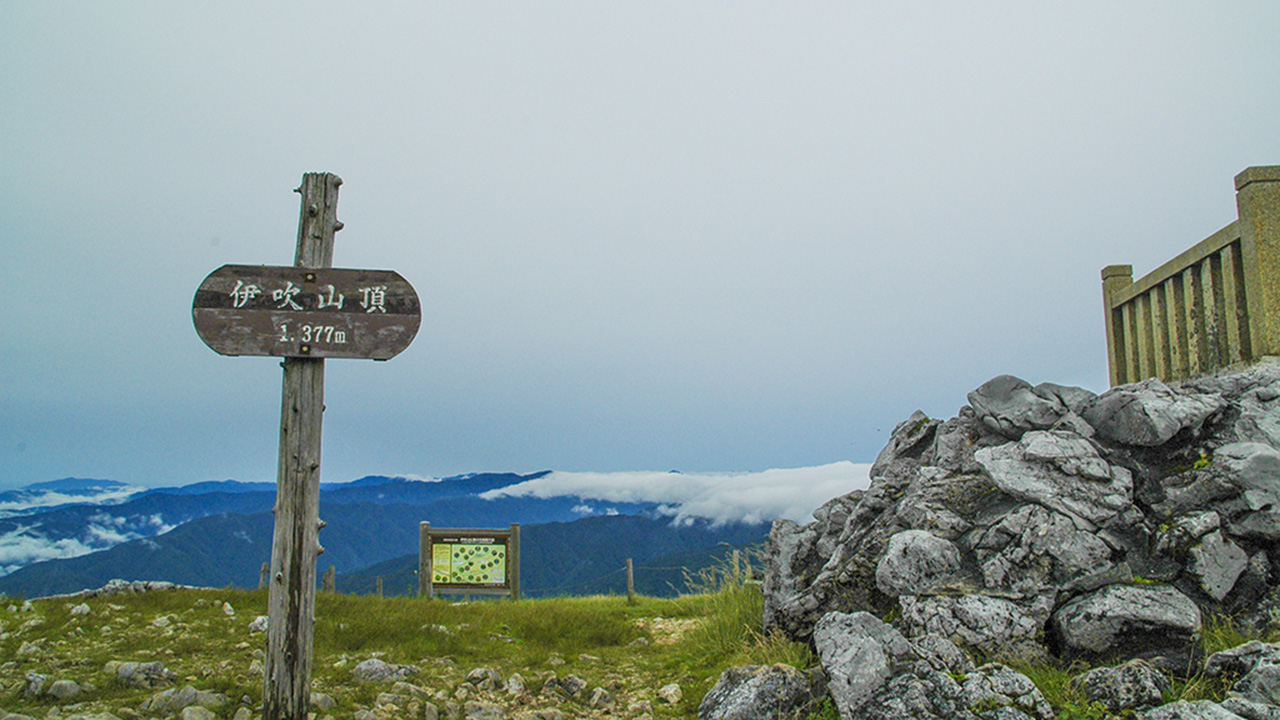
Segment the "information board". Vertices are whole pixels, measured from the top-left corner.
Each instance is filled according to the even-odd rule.
[[[420,594],[429,597],[439,593],[508,595],[513,599],[519,599],[519,573],[520,555],[519,524],[513,524],[507,529],[432,529],[429,522],[421,522],[420,529],[419,575]]]
[[[499,587],[506,584],[507,550],[506,542],[498,538],[456,538],[442,537],[433,539],[432,550],[432,579],[434,585],[477,585]]]

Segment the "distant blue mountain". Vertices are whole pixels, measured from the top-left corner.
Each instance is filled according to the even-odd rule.
[[[768,533],[768,524],[672,524],[669,518],[620,515],[591,517],[568,522],[556,518],[572,517],[575,499],[555,498],[543,500],[505,498],[493,501],[456,499],[449,509],[435,507],[431,516],[449,526],[505,528],[519,512],[529,519],[522,523],[522,584],[528,596],[567,595],[617,591],[625,586],[619,573],[627,558],[635,558],[645,593],[662,595],[683,591],[682,569],[652,562],[656,558],[677,553],[696,570],[712,560],[715,549],[761,543]],[[222,513],[194,520],[160,536],[130,541],[91,555],[37,563],[0,578],[0,592],[15,597],[35,597],[99,587],[111,579],[158,580],[207,587],[257,587],[261,566],[270,559],[274,519],[269,511],[250,514]],[[378,576],[386,579],[387,592],[401,593],[416,586],[418,523],[424,519],[421,508],[398,505],[346,504],[321,510],[328,525],[319,536],[326,551],[318,560],[317,577],[331,566],[340,572],[340,592],[371,592]],[[652,578],[647,566],[656,566],[660,574]]]
[[[270,558],[274,519],[269,504],[247,512],[222,512],[194,519],[160,535],[131,540],[88,555],[36,562],[0,578],[0,593],[29,597],[71,592],[100,586],[112,579],[155,580],[214,587],[229,585],[256,586],[261,565]],[[505,527],[514,522],[526,525],[566,522],[582,518],[580,497],[481,499],[473,496],[445,498],[425,505],[359,503],[328,504],[322,495],[320,515],[327,525],[318,538],[326,550],[319,560],[320,567],[349,572],[418,550],[420,522],[427,521],[438,527]],[[623,508],[634,513],[651,510],[647,504],[622,504]],[[589,545],[615,547],[616,538],[598,538]],[[220,498],[246,498],[245,494],[231,494]],[[167,496],[150,496],[153,501]]]
[[[174,531],[193,532],[183,526],[216,515],[250,515],[269,512],[275,501],[275,484],[226,481],[146,491],[113,505],[69,504],[19,516],[0,517],[0,554],[7,564],[0,565],[0,575],[19,572],[39,564],[75,560],[85,563],[104,561],[101,552],[131,541],[145,540]],[[415,548],[418,521],[457,526],[504,526],[512,522],[535,523],[572,520],[583,516],[585,504],[575,496],[544,499],[502,497],[484,501],[477,494],[543,476],[546,472],[524,475],[507,473],[475,474],[428,482],[373,476],[351,483],[321,485],[321,517],[332,525],[345,517],[359,515],[364,519],[349,532],[362,539],[348,546],[331,548],[331,559],[340,559],[343,569],[360,567],[395,555],[380,555],[384,546],[400,535],[381,536],[393,516],[405,524],[401,531],[414,535],[404,547]],[[615,512],[640,513],[652,508],[648,503],[615,503],[610,506]],[[38,592],[61,592],[41,579]],[[65,569],[48,571],[65,574]],[[33,591],[24,585],[24,594]]]
[[[69,477],[57,480],[33,483],[26,485],[23,489],[31,491],[54,491],[66,493],[129,487],[124,483],[112,480],[72,478]]]

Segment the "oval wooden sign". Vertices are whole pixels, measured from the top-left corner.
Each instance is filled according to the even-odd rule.
[[[290,266],[224,265],[207,276],[196,292],[192,312],[196,331],[209,348],[223,355],[369,359],[386,360],[406,349],[417,334],[421,319],[420,301],[412,285],[395,271],[329,268],[317,269]]]

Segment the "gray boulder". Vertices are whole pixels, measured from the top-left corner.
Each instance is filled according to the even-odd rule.
[[[121,684],[129,687],[148,688],[154,688],[166,685],[177,679],[176,675],[163,666],[160,661],[143,663],[135,662],[127,662],[118,666],[116,670],[117,681]]]
[[[881,592],[891,596],[919,594],[952,581],[961,566],[960,554],[955,545],[949,541],[922,530],[907,530],[891,536],[885,553],[878,564],[875,575],[877,585]]]
[[[1243,549],[1227,538],[1220,532],[1216,530],[1204,536],[1188,550],[1187,570],[1189,575],[1194,578],[1203,592],[1217,601],[1222,601],[1233,589],[1237,580],[1247,567],[1249,558]]]
[[[1095,533],[1081,530],[1071,517],[1036,504],[1028,503],[1016,507],[978,535],[973,548],[985,588],[1026,597],[1034,597],[1045,593],[1048,588],[1068,586],[1084,578],[1107,570],[1111,565],[1112,548]]]
[[[804,673],[788,665],[776,664],[768,666],[750,666],[731,668],[723,672],[715,685],[706,695],[699,706],[698,716],[700,720],[787,720],[794,717],[814,699],[810,681]]]
[[[83,690],[79,684],[74,681],[65,679],[59,679],[50,684],[44,691],[45,694],[54,698],[60,702],[66,702],[74,699],[82,694]]]
[[[1016,660],[1044,659],[1047,653],[1039,641],[1049,615],[1048,608],[1043,605],[1023,606],[1009,599],[981,594],[967,594],[955,596],[904,596],[901,600],[903,627],[913,636],[930,633],[947,638],[965,647],[978,650],[988,657]]]
[[[1264,643],[1255,640],[1233,648],[1215,653],[1206,659],[1204,667],[1205,675],[1212,678],[1223,677],[1242,677],[1247,674],[1261,661],[1280,662],[1280,645]]]
[[[1181,700],[1160,706],[1137,714],[1138,720],[1243,720],[1240,716],[1209,700],[1191,701]]]
[[[902,664],[913,657],[911,646],[896,630],[867,613],[847,614],[833,611],[825,615],[814,628],[813,641],[827,676],[828,688],[843,718],[853,717],[867,700],[889,681]]]
[[[1246,675],[1237,682],[1233,688],[1233,694],[1249,701],[1266,705],[1280,706],[1280,658],[1273,654],[1268,654],[1258,659]]]
[[[990,380],[968,394],[968,400],[979,419],[991,429],[1012,440],[1018,440],[1028,430],[1043,430],[1052,427],[1068,410],[1063,401],[1050,390],[1041,394],[1027,382],[1009,375],[1001,375]]]
[[[392,665],[376,657],[357,664],[350,673],[357,681],[372,683],[383,683],[403,680],[410,675],[419,672],[418,668],[410,665]]]
[[[1201,627],[1201,614],[1197,605],[1171,585],[1111,585],[1074,598],[1055,611],[1051,622],[1068,655],[1097,657],[1119,654],[1127,657],[1164,658],[1171,668],[1187,670],[1193,643],[1197,640]]]
[[[856,718],[870,720],[973,720],[978,717],[987,720],[1052,720],[1054,715],[1048,703],[1028,678],[1003,665],[988,664],[962,677],[925,668],[896,676],[863,704],[856,715],[840,714],[844,718]]]
[[[1085,407],[1081,414],[1096,430],[1099,438],[1129,446],[1154,447],[1165,444],[1182,430],[1189,430],[1195,435],[1209,417],[1225,408],[1227,404],[1220,395],[1211,393],[1177,393],[1159,380],[1151,379],[1138,383],[1116,387],[1099,396]]]
[[[1171,684],[1166,674],[1142,660],[1132,660],[1119,666],[1095,668],[1073,679],[1089,701],[1100,703],[1116,713],[1126,710],[1141,710],[1161,704],[1163,700],[1163,693],[1170,688]]]
[[[1095,529],[1116,515],[1128,509],[1132,502],[1133,487],[1131,472],[1123,467],[1114,467],[1104,460],[1089,440],[1065,431],[1035,431],[1026,433],[1019,442],[976,451],[975,457],[999,489],[1008,495],[1041,505],[1086,523],[1083,529]]]
[[[198,690],[189,685],[180,689],[174,688],[163,691],[148,699],[141,707],[142,711],[161,716],[176,715],[185,708],[198,705],[207,709],[215,709],[223,707],[230,701],[222,694]]]
[[[1220,705],[1225,710],[1248,720],[1280,720],[1280,708],[1275,705],[1256,702],[1234,695],[1225,699]]]
[[[906,459],[920,459],[931,448],[935,433],[942,421],[931,419],[918,409],[904,421],[896,426],[886,446],[879,454],[870,472],[873,477],[881,474],[885,466]]]

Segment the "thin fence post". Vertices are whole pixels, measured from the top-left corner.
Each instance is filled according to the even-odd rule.
[[[332,564],[323,577],[323,592],[336,593],[336,569]]]
[[[264,562],[260,570],[259,589],[266,588],[268,584],[269,574],[269,562]]]
[[[635,604],[635,594],[634,581],[633,562],[632,558],[626,558],[626,572],[627,592],[628,604]]]

